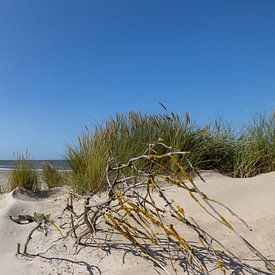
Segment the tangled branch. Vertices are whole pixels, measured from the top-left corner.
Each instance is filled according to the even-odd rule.
[[[201,244],[210,258],[215,262],[215,267],[225,273],[229,267],[226,259],[231,258],[244,271],[251,274],[256,274],[255,268],[244,263],[236,256],[225,248],[220,241],[205,231],[194,218],[188,217],[183,207],[177,204],[173,199],[169,199],[163,190],[160,179],[187,192],[194,201],[209,215],[232,232],[236,234],[246,247],[265,264],[268,271],[275,272],[275,266],[246,240],[222,214],[215,207],[215,203],[223,207],[232,215],[240,220],[245,226],[250,228],[239,216],[226,206],[210,198],[200,190],[193,180],[191,173],[185,167],[182,162],[186,163],[191,170],[202,179],[198,171],[192,165],[188,159],[188,153],[174,151],[160,140],[150,145],[143,155],[131,159],[125,164],[118,165],[113,157],[108,160],[104,181],[107,183],[106,200],[92,204],[93,194],[85,196],[84,210],[79,214],[75,213],[73,203],[75,194],[71,194],[65,210],[70,212],[70,229],[67,235],[75,238],[77,245],[85,243],[90,240],[96,242],[95,233],[102,229],[102,220],[114,232],[119,233],[133,245],[136,250],[151,260],[166,272],[170,274],[166,266],[168,259],[174,272],[178,273],[175,264],[180,258],[184,258],[189,269],[195,274],[209,274],[210,271],[202,256],[201,251],[193,242],[187,240],[180,231],[180,225],[184,225],[187,230],[195,233],[197,243]],[[145,169],[137,168],[140,161],[146,165]],[[161,198],[162,203],[157,202],[156,197]],[[156,248],[162,252],[156,255]]]

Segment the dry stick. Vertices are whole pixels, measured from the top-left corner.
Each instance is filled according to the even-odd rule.
[[[148,193],[151,201],[152,202],[146,201],[149,203],[153,206],[157,214],[155,215],[157,216],[161,226],[164,230],[164,233],[167,235],[165,236],[171,240],[167,234],[168,234],[169,228],[168,230],[162,221],[162,218],[160,216],[158,212],[160,209],[156,207],[155,203],[151,195],[150,194],[149,185],[149,181],[147,181],[147,195]],[[192,267],[192,263],[190,261],[195,255],[190,254],[188,251],[182,250],[183,249],[181,245],[177,242],[174,243],[181,249],[184,254],[187,253],[185,256],[186,256],[186,258],[189,262],[191,269]],[[193,273],[196,274],[194,270],[192,268]],[[196,257],[194,258],[195,262],[197,260]],[[164,250],[165,252],[164,248],[160,247]],[[208,274],[207,270],[206,273],[207,274]],[[153,212],[152,212],[153,214],[155,213]],[[200,263],[197,264],[200,265]]]
[[[155,257],[152,257],[149,253],[148,255],[148,251],[145,251],[143,247],[140,245],[138,245],[140,249],[144,252],[145,252],[146,255],[150,257],[151,261],[152,260],[160,266],[163,270],[169,274],[169,273],[158,261],[153,258]],[[131,239],[130,237],[130,240],[132,243]],[[137,246],[137,243],[136,244]]]
[[[186,225],[195,231],[198,234],[200,241],[202,237],[205,241],[207,236],[205,235],[198,225],[199,224],[194,225],[190,223],[191,222],[187,220],[182,213],[181,213],[174,208],[172,202],[169,201],[161,190],[157,184],[157,188],[159,192],[160,197],[163,199],[164,199],[165,202],[175,214],[176,216],[174,217],[178,217],[180,221],[181,221]],[[218,262],[218,258],[216,253],[210,242],[208,242],[208,248],[210,248],[210,249],[215,257],[216,257],[216,261]],[[204,264],[204,268],[208,269],[206,267]],[[202,244],[204,245],[203,241]]]
[[[191,216],[190,218],[200,230],[203,234],[206,240],[208,240],[209,247],[213,248],[212,247],[212,241],[216,242],[223,250],[225,252],[233,258],[234,258],[234,260],[238,262],[238,264],[246,269],[246,271],[251,272],[253,272],[253,269],[249,266],[241,261],[238,257],[224,247],[224,245],[215,238],[201,228],[197,223]],[[214,248],[214,255],[217,255]]]
[[[229,226],[228,227],[227,223],[222,222],[222,223],[234,232],[247,247],[257,256],[265,263],[266,267],[269,271],[275,272],[275,266],[264,256],[252,245],[237,232],[231,225]],[[222,216],[208,201],[200,190],[195,184],[193,181],[194,180],[190,180],[191,183],[201,198],[219,217],[223,217]]]
[[[151,201],[151,202],[153,205],[156,211],[158,218],[161,223],[161,226],[164,228],[165,227],[161,217],[159,213],[158,208],[156,206],[155,202],[152,197],[150,193],[149,181],[148,183],[147,181],[147,192]],[[187,258],[189,262],[189,258],[195,260],[193,261],[197,261],[198,260],[196,255],[191,252],[193,251],[186,251],[187,255],[186,253],[187,257]],[[152,183],[153,183],[152,181],[155,180],[151,178],[151,184]],[[158,185],[155,182],[156,187],[157,189]],[[165,233],[168,238],[168,235],[165,230]],[[199,262],[198,264],[200,264]],[[199,261],[200,263],[200,260]]]
[[[181,221],[186,225],[193,229],[195,231],[200,235],[197,227],[193,225],[178,211],[174,208],[172,202],[169,201],[161,190],[159,186],[157,184],[157,188],[159,192],[159,195],[165,202],[175,214],[179,219]],[[206,270],[208,273],[207,268],[201,261],[201,263]],[[191,256],[193,256],[192,253]]]
[[[146,232],[145,237],[147,233],[149,237],[149,239],[154,239],[153,235],[151,235],[155,233],[153,231],[150,227],[150,229],[152,232],[152,234],[149,232],[143,224],[142,222],[139,222],[137,218],[133,215],[134,216],[131,216],[137,224],[139,224],[143,229]],[[166,250],[161,244],[157,238],[155,239],[159,247],[165,252]],[[124,221],[127,225],[129,227],[130,227],[132,226],[128,223]],[[173,263],[172,266],[173,270],[174,268],[175,273],[176,273]],[[126,216],[127,214],[127,207],[126,209],[124,208],[125,212],[126,210]],[[142,231],[138,233],[145,234]],[[123,208],[123,203],[122,206]],[[131,208],[130,211],[132,210]]]
[[[34,227],[28,235],[26,242],[24,246],[23,255],[27,255],[28,254],[27,251],[27,247],[29,243],[32,238],[32,234],[37,230],[38,230],[38,229],[41,225],[41,223],[39,223],[35,226],[37,227]]]
[[[71,216],[71,221],[72,231],[75,238],[78,239],[78,237],[76,233],[76,228],[74,224],[74,221],[72,213],[70,216]]]
[[[273,265],[260,253],[249,243],[241,236],[235,230],[234,228],[229,227],[229,225],[228,223],[216,209],[212,207],[213,206],[209,203],[208,202],[204,195],[198,188],[191,179],[190,181],[196,191],[200,196],[201,198],[211,209],[215,213],[221,218],[222,218],[221,222],[232,230],[233,228],[234,233],[236,233],[250,249],[253,252],[260,258],[265,262],[267,268],[272,270],[273,272]],[[224,207],[228,210],[230,208]],[[234,213],[235,215],[233,216],[238,216]],[[231,215],[233,211],[232,212],[230,211]]]
[[[89,199],[89,197],[85,200],[84,207],[84,216],[83,214],[85,224],[87,225],[87,229],[82,232],[77,238],[77,244],[79,244],[80,243],[82,238],[83,238],[89,234],[92,234],[96,232],[96,224],[95,226],[96,218],[96,214],[98,213],[99,209],[96,211],[95,211],[93,216],[91,220],[89,219],[88,214],[90,210],[91,212],[91,206],[89,206],[90,197]]]
[[[90,198],[87,198],[85,202],[84,211],[84,220],[87,226],[91,232],[92,234],[95,230],[95,229],[93,225],[89,220],[88,215],[88,213],[90,209],[89,204]]]
[[[179,181],[177,185],[184,189],[188,191],[191,196],[200,206],[204,210],[212,217],[223,224],[225,224],[224,223],[204,207],[201,203],[193,194],[194,192],[197,193],[197,192],[193,187],[192,189],[187,186],[179,176],[174,173],[171,169],[168,169],[173,176],[175,176],[178,181]],[[168,201],[161,190],[159,190],[159,193],[162,198],[166,199],[166,203],[171,207],[172,203]],[[162,178],[167,179],[168,179],[170,183],[174,184],[174,180],[169,177],[165,177],[161,176]],[[186,223],[186,225],[191,226],[190,222],[185,218],[183,220],[181,219],[182,222]],[[234,215],[234,216],[238,217],[238,215],[236,214],[231,210],[225,206],[225,207],[231,214],[231,211]],[[190,227],[194,230],[200,235],[195,227]],[[173,209],[177,216],[179,214],[177,210]],[[161,164],[155,163],[157,164],[163,168],[166,168],[161,165]],[[191,175],[187,175],[188,180],[190,176]],[[213,251],[215,250],[211,247],[210,249]],[[202,193],[205,198],[206,196],[206,195]],[[200,175],[199,177],[204,181]],[[242,220],[240,217],[239,219],[242,221]],[[247,224],[243,221],[245,225]],[[206,270],[208,269],[205,266]],[[209,242],[209,246],[211,245]]]
[[[133,244],[139,248],[140,248],[141,251],[149,258],[169,275],[171,275],[167,269],[156,259],[153,256],[153,255],[140,244],[129,234],[125,234],[125,232],[118,227],[118,228],[114,227],[114,229],[115,229],[119,232]],[[112,224],[109,225],[112,226]]]
[[[17,253],[18,255],[21,254],[20,247],[21,249],[21,243],[19,241],[17,244]]]
[[[239,216],[231,209],[224,204],[220,202],[210,198],[208,198],[208,200],[217,204],[225,208],[231,215],[235,217],[239,220],[251,231],[252,231],[252,227],[250,226]]]
[[[221,223],[233,231],[248,248],[265,263],[266,267],[269,271],[275,272],[275,266],[266,258],[253,246],[236,231],[223,217],[208,201],[208,199],[200,190],[195,184],[192,179],[192,178],[188,177],[189,182],[191,183],[196,192],[197,193],[198,193],[200,197],[213,212],[218,215],[220,219],[215,218]],[[194,198],[205,211],[213,217],[214,217],[198,200]],[[200,178],[201,178],[200,174],[194,168],[191,163],[188,159],[186,159],[192,169],[197,172]],[[232,214],[231,211],[234,213],[233,216],[239,217],[232,210],[230,211],[228,207],[224,207]],[[176,165],[177,164],[181,171],[182,171],[181,167],[177,160],[175,160]],[[247,225],[243,220],[239,218],[245,225]],[[186,176],[184,172],[182,172],[184,176]],[[189,194],[192,195],[192,193]]]
[[[69,199],[68,197],[67,204],[66,208],[63,211],[63,212],[67,210],[72,213],[70,213],[70,218],[71,222],[72,232],[75,238],[77,239],[76,228],[74,222],[74,218],[73,213],[76,217],[76,214],[74,210],[73,203],[73,195],[71,192],[70,197]]]

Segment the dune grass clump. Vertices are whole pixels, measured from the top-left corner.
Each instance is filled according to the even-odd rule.
[[[254,176],[260,173],[269,172],[275,169],[275,117],[267,118],[262,115],[257,115],[259,116],[255,116],[251,123],[244,125],[243,130],[239,138],[235,143],[235,151],[233,163],[233,172],[232,176],[237,177],[249,177]]]
[[[275,117],[270,118],[260,115],[255,117],[253,121],[243,126],[241,131],[237,131],[220,120],[203,127],[197,125],[191,121],[187,112],[183,118],[174,113],[168,114],[156,114],[148,115],[137,112],[131,112],[127,115],[118,115],[114,118],[109,119],[105,124],[96,127],[92,133],[87,128],[78,139],[78,145],[67,147],[67,159],[71,167],[73,176],[73,187],[75,191],[81,194],[94,191],[103,182],[108,156],[113,155],[119,163],[124,163],[133,156],[142,154],[147,146],[160,138],[166,144],[170,144],[175,150],[189,152],[189,161],[198,169],[214,169],[222,173],[235,177],[248,177],[274,170],[275,149]],[[139,168],[147,172],[154,169],[153,165],[145,162],[138,162]],[[160,160],[166,165],[167,160]],[[184,163],[188,170],[189,163]],[[175,167],[171,163],[171,168]]]
[[[109,120],[102,126],[97,126],[93,133],[86,131],[79,137],[77,146],[68,146],[67,151],[67,159],[72,170],[73,176],[73,189],[77,192],[81,194],[94,191],[98,186],[102,187],[107,161],[110,154],[114,155],[119,163],[125,162],[134,155],[138,155],[142,153],[148,145],[160,137],[165,141],[168,140],[168,143],[172,143],[176,148],[180,140],[185,144],[190,144],[189,148],[196,143],[196,137],[191,129],[196,126],[191,126],[186,123],[182,122],[178,115],[172,114],[172,118],[166,115],[144,115],[140,113],[131,112],[127,115],[118,115],[114,118]],[[146,167],[146,162],[139,162],[140,168],[148,170],[153,169],[152,165]],[[185,140],[182,139],[185,135]]]
[[[108,155],[107,138],[107,134],[104,135],[103,129],[96,129],[94,136],[88,132],[83,133],[78,139],[78,146],[69,146],[67,149],[67,159],[71,169],[72,170],[70,182],[74,191],[79,194],[84,194],[96,190],[102,180],[105,170]]]
[[[42,168],[42,178],[47,185],[49,190],[62,184],[63,180],[62,176],[59,171],[50,164],[48,163],[43,163]]]
[[[0,194],[3,194],[7,192],[8,190],[7,186],[4,186],[0,185]]]
[[[34,168],[33,168],[31,160],[30,161],[27,153],[24,155],[18,155],[15,167],[12,171],[11,174],[9,181],[9,185],[11,190],[13,190],[17,187],[21,187],[25,188],[34,192],[38,191],[38,175]]]

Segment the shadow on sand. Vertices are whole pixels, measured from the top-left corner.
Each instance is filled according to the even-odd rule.
[[[91,259],[94,251],[103,251],[104,256],[102,258],[99,262],[104,258],[118,251],[123,252],[123,256],[122,260],[123,264],[126,263],[126,257],[130,254],[138,257],[142,257],[147,260],[152,262],[152,263],[157,275],[160,273],[160,267],[149,257],[139,252],[132,244],[121,241],[119,234],[113,233],[111,241],[97,235],[96,242],[88,242],[84,244],[79,244],[74,254],[79,254],[83,250],[89,254]],[[260,260],[250,259],[245,259],[241,260],[232,253],[220,252],[219,255],[220,259],[223,263],[223,266],[229,274],[235,275],[250,274],[257,274],[272,275],[273,273],[250,264],[247,262],[260,263]],[[44,255],[52,249],[48,248],[45,252],[29,256],[34,257],[39,257],[45,260],[54,261],[62,261],[85,267],[87,272],[82,274],[102,275],[102,272],[99,267],[100,266],[93,265],[83,260],[79,261],[61,257],[53,257]],[[182,253],[178,253],[178,248],[170,244],[169,250],[170,255],[177,255],[174,261],[178,274],[196,274],[200,275],[205,273],[201,272],[200,267],[195,265],[192,271],[190,265]],[[208,267],[209,274],[217,269],[215,256],[209,252],[206,248],[200,246],[196,243],[191,243],[196,250],[197,257]],[[171,264],[171,261],[167,253],[165,253],[157,246],[150,245],[150,246],[145,247],[155,259],[157,259],[162,265]],[[163,239],[159,239],[163,246],[167,245],[167,240]],[[100,232],[102,233],[106,235],[106,233]],[[274,260],[270,262],[275,262]]]

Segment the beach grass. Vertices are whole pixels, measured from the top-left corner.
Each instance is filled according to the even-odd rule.
[[[42,179],[47,185],[49,190],[55,187],[62,185],[63,181],[63,179],[61,173],[54,167],[51,164],[47,163],[43,163],[42,166]]]
[[[102,125],[98,125],[93,131],[85,130],[78,138],[78,142],[76,146],[68,145],[66,153],[67,159],[72,170],[72,181],[75,192],[82,194],[93,191],[100,186],[102,187],[108,157],[113,156],[118,164],[125,163],[134,156],[141,155],[149,144],[154,142],[160,138],[175,150],[189,152],[189,160],[198,169],[214,169],[224,174],[235,177],[248,177],[274,170],[275,149],[275,120],[274,116],[270,118],[262,115],[255,115],[251,122],[242,126],[239,132],[220,119],[205,126],[199,126],[191,121],[187,113],[182,116],[174,113],[145,115],[139,112],[131,112],[126,115],[120,114],[108,120]],[[147,167],[145,163],[139,162],[140,168],[146,171],[154,167]],[[190,164],[186,163],[187,169]]]
[[[107,136],[104,134],[103,129],[97,129],[93,135],[87,131],[82,134],[78,139],[78,146],[68,146],[66,154],[67,159],[72,171],[71,176],[71,184],[74,191],[80,194],[84,194],[97,188],[102,180],[104,174],[108,156]]]
[[[2,194],[7,193],[9,189],[8,188],[6,185],[0,185],[0,194]]]
[[[243,126],[243,130],[238,138],[235,143],[235,148],[233,163],[234,163],[233,172],[233,177],[247,177],[254,176],[260,173],[267,172],[274,170],[275,166],[275,117],[267,118],[262,115],[256,115],[253,119],[249,124]]]
[[[28,153],[24,154],[26,155],[20,154],[18,155],[15,167],[12,171],[9,180],[9,187],[12,191],[13,190],[17,187],[22,187],[35,192],[36,191],[38,190],[38,175],[35,169],[33,168],[32,163],[29,159]]]

